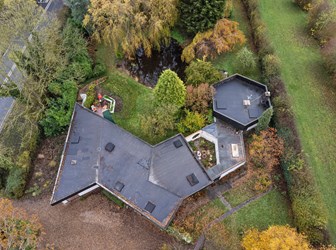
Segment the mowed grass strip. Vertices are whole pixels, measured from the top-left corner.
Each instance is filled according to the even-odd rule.
[[[249,204],[245,207],[228,217],[221,222],[226,228],[225,242],[225,249],[233,250],[236,249],[241,249],[241,239],[243,235],[247,230],[252,228],[256,228],[260,230],[264,230],[273,225],[292,225],[292,218],[290,212],[290,208],[286,197],[281,194],[278,190],[273,190],[263,197]],[[214,232],[210,230],[210,233],[216,233]]]
[[[281,61],[282,76],[289,94],[304,152],[315,176],[320,191],[327,206],[329,216],[328,226],[332,239],[333,243],[336,243],[336,131],[336,94],[335,85],[330,79],[322,65],[323,63],[317,43],[310,37],[306,29],[307,17],[306,13],[302,11],[290,0],[260,0],[260,7],[262,18],[266,25],[269,37]]]

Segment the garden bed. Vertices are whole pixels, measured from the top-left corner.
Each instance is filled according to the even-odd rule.
[[[213,167],[216,163],[216,154],[215,145],[211,142],[203,138],[199,138],[195,140],[190,142],[189,143],[189,144],[195,154],[197,159],[200,160],[203,165],[206,169]]]

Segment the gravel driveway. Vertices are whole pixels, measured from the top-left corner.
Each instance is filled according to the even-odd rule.
[[[50,197],[46,195],[40,198],[25,198],[14,202],[15,205],[24,208],[30,213],[38,215],[45,229],[44,243],[54,244],[55,249],[74,249],[87,250],[92,249],[96,250],[121,249],[160,249],[164,243],[171,244],[180,249],[181,246],[171,237],[131,209],[120,209],[105,197],[99,193],[90,195],[84,199],[78,199],[66,205],[49,206],[49,201]]]

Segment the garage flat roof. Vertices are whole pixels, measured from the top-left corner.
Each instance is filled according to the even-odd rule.
[[[216,91],[213,102],[213,107],[214,113],[233,122],[233,124],[239,124],[245,127],[258,120],[264,111],[271,107],[270,98],[264,94],[269,91],[268,90],[266,85],[260,83],[238,74],[235,74],[225,79],[214,85]]]

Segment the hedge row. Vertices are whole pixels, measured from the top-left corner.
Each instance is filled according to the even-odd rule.
[[[321,46],[324,63],[327,69],[335,81],[336,79],[336,34],[335,30],[336,24],[336,6],[329,0],[313,0],[311,8],[309,10],[309,18],[308,27],[311,35],[318,41]]]
[[[280,76],[280,72],[279,59],[275,54],[270,42],[266,34],[266,28],[260,16],[258,0],[242,0],[251,26],[254,43],[258,51],[258,55],[261,62],[264,81],[272,92],[274,107],[274,122],[280,136],[284,139],[286,146],[286,151],[281,163],[288,187],[289,194],[291,201],[295,225],[299,231],[305,233],[313,244],[320,244],[328,242],[326,227],[327,219],[326,210],[321,199],[321,195],[317,190],[317,186],[306,162],[301,152],[301,145],[297,130],[293,113],[290,107],[288,96],[286,92],[284,83]]]
[[[319,43],[321,47],[324,64],[329,73],[336,82],[336,34],[335,30],[336,24],[336,6],[329,0],[295,0],[294,2],[305,11],[308,11],[309,16],[308,21],[308,30],[311,36],[316,39]]]
[[[1,148],[2,150],[0,160],[0,173],[3,173],[5,177],[1,181],[0,189],[3,189],[5,195],[12,198],[20,198],[24,193],[26,182],[31,166],[32,160],[35,156],[37,146],[40,134],[37,126],[31,126],[29,122],[24,118],[18,119],[14,118],[20,108],[20,104],[16,104],[11,115],[10,115],[8,120],[13,122],[13,124],[7,124],[2,131],[1,136],[0,144],[5,146],[5,149]]]

